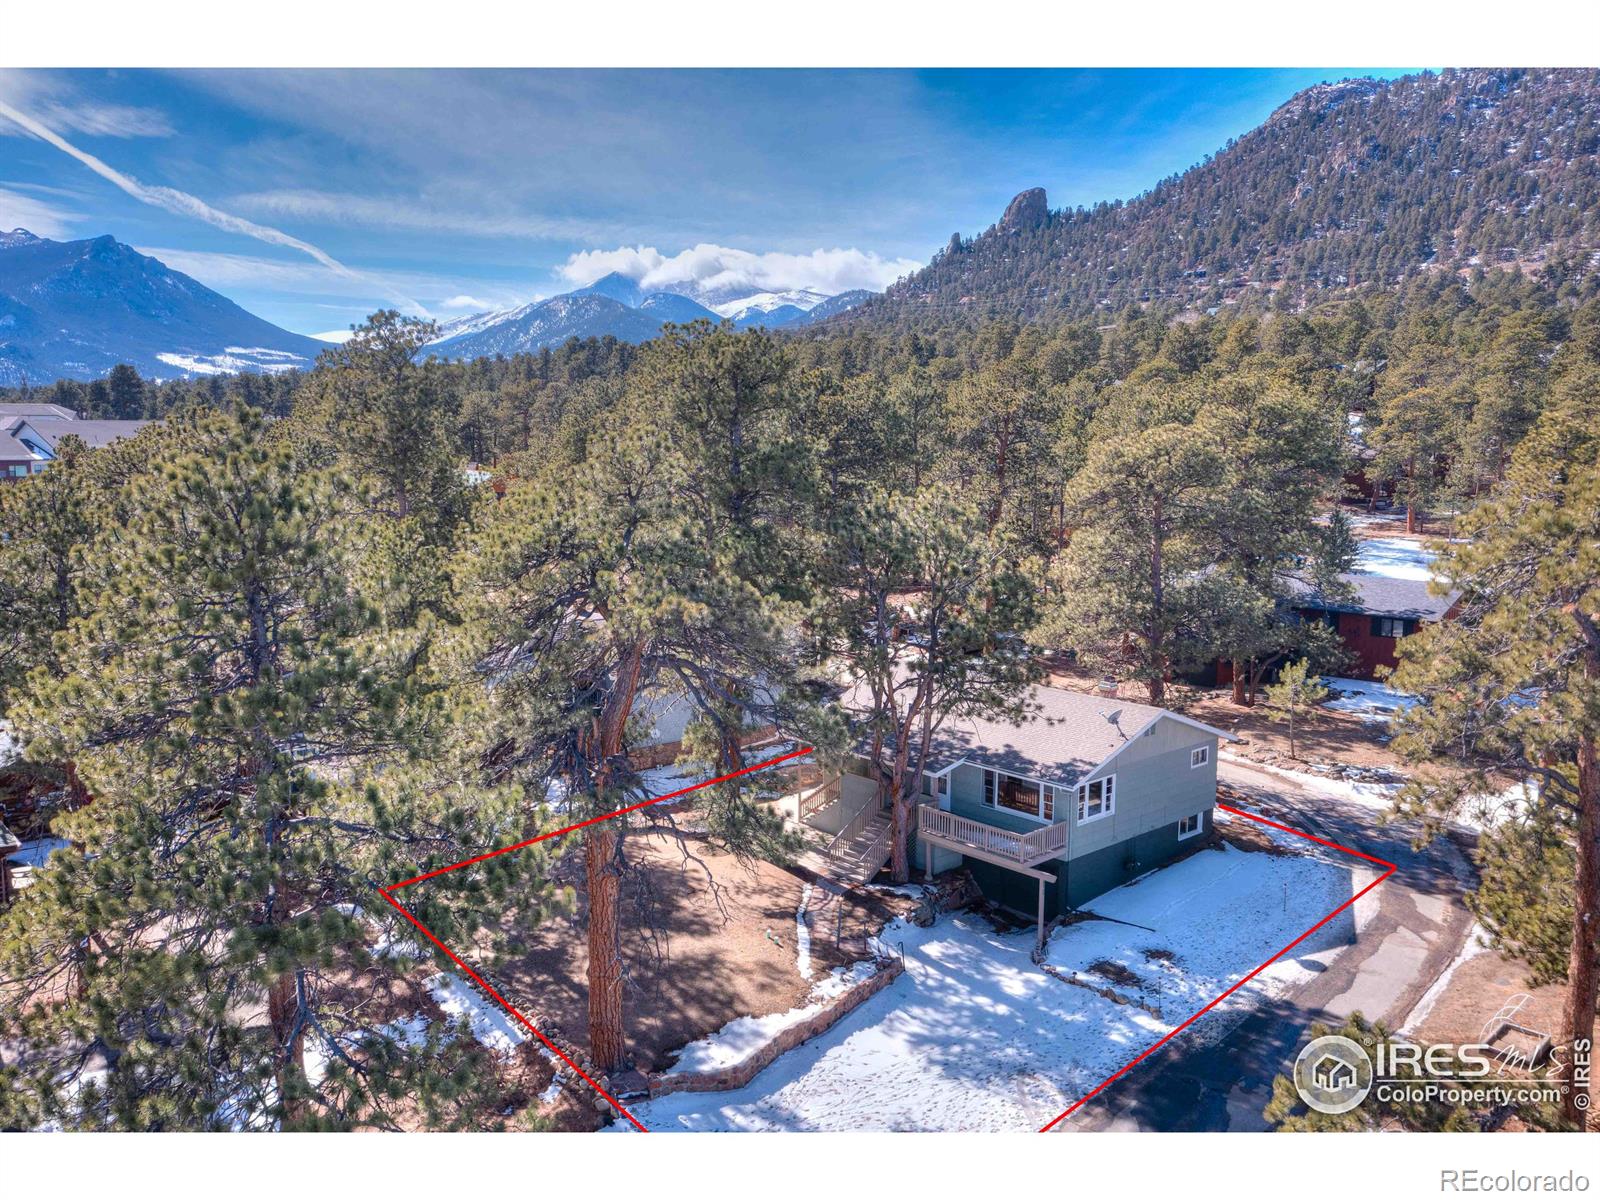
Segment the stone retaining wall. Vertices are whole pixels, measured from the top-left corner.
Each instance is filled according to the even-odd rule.
[[[713,1071],[656,1074],[648,1077],[648,1091],[651,1098],[681,1092],[706,1092],[734,1090],[745,1086],[782,1054],[825,1032],[856,1008],[893,982],[904,970],[902,961],[896,957],[882,960],[872,976],[853,985],[827,1002],[822,1009],[804,1020],[782,1030],[770,1041],[736,1064]]]

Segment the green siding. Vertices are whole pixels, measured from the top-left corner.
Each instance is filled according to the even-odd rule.
[[[1175,720],[1162,720],[1132,742],[1105,767],[1090,774],[1088,780],[1115,774],[1115,811],[1108,817],[1077,823],[1075,803],[1071,815],[1073,826],[1069,839],[1067,857],[1071,860],[1084,858],[1173,824],[1184,817],[1213,808],[1216,794],[1216,739]],[[1200,768],[1189,767],[1190,751],[1201,746],[1210,746],[1209,761]]]
[[[1177,720],[1160,720],[1129,744],[1106,766],[1086,776],[1085,782],[1113,773],[1116,777],[1115,811],[1109,816],[1079,824],[1072,791],[1063,788],[1057,799],[1056,823],[1070,823],[1067,848],[1061,858],[1037,866],[1057,876],[1057,883],[1047,891],[1047,918],[1080,905],[1189,849],[1189,839],[1178,840],[1178,821],[1202,812],[1204,831],[1210,832],[1216,795],[1217,745],[1215,738]],[[983,768],[968,764],[953,769],[949,796],[940,805],[955,814],[1019,833],[1042,828],[1042,823],[1008,811],[983,806]],[[1035,879],[971,857],[964,860],[985,893],[994,901],[1031,916],[1037,903]],[[951,869],[959,860],[955,853],[939,849],[934,856],[935,871]],[[1188,765],[1192,749],[1210,747],[1207,763],[1197,769]],[[922,849],[913,837],[914,860],[919,870],[924,867]]]

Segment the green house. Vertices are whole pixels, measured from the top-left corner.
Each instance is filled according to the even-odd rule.
[[[1174,858],[1211,831],[1216,799],[1218,745],[1232,735],[1163,708],[1053,687],[1034,688],[1028,718],[1020,725],[977,719],[950,719],[935,733],[925,767],[914,835],[913,862],[928,875],[967,864],[984,893],[994,902],[1045,921]],[[877,792],[864,759],[857,759],[840,780],[838,804],[842,824],[876,804]]]

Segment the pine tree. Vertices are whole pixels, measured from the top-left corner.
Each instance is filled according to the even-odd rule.
[[[1225,475],[1220,448],[1182,424],[1169,422],[1093,442],[1086,464],[1070,484],[1065,499],[1068,523],[1075,527],[1068,544],[1051,568],[1052,607],[1035,636],[1045,644],[1070,647],[1084,660],[1143,683],[1152,704],[1161,704],[1171,672],[1200,664],[1216,650],[1204,618],[1209,606],[1204,568],[1214,562],[1216,492]]]
[[[383,501],[378,510],[401,520],[417,509],[432,521],[449,524],[459,507],[461,457],[455,438],[456,395],[438,361],[416,361],[438,330],[434,324],[386,310],[373,314],[347,341],[322,353],[299,406],[299,419],[309,435],[320,439],[322,452],[345,458],[359,475],[373,480]]]
[[[1423,778],[1401,794],[1399,811],[1423,818],[1429,834],[1437,833],[1450,814],[1495,791],[1488,769],[1536,782],[1536,790],[1480,834],[1480,885],[1468,901],[1503,948],[1529,961],[1541,977],[1559,972],[1568,986],[1557,1044],[1565,1065],[1563,1117],[1580,1126],[1587,1113],[1574,1085],[1573,1047],[1592,1047],[1600,977],[1600,687],[1600,444],[1595,358],[1580,350],[1571,356],[1559,394],[1513,457],[1504,487],[1460,521],[1464,542],[1450,546],[1435,566],[1444,582],[1463,593],[1456,617],[1404,640],[1393,684],[1423,700],[1398,720],[1394,748],[1417,763],[1446,762],[1463,769],[1448,776]],[[1551,961],[1555,941],[1566,941],[1565,964]]]
[[[1296,736],[1296,722],[1305,718],[1320,704],[1328,698],[1328,691],[1305,658],[1284,665],[1277,681],[1266,688],[1266,703],[1274,719],[1287,723],[1290,742],[1289,756],[1292,760],[1297,757]]]
[[[643,785],[630,764],[631,716],[640,697],[657,684],[681,686],[702,719],[715,725],[725,747],[741,699],[757,690],[755,663],[774,661],[763,649],[786,636],[759,590],[726,567],[740,545],[703,537],[705,512],[685,498],[708,481],[690,479],[684,462],[658,434],[633,428],[592,449],[584,463],[514,487],[486,516],[461,565],[461,578],[478,602],[473,614],[474,654],[491,674],[495,770],[531,788],[558,787],[575,819],[603,816],[643,799]],[[601,1072],[617,1071],[627,1060],[620,903],[628,821],[613,817],[587,826],[581,835],[589,960],[589,1052]],[[717,828],[730,838],[744,826],[740,808]]]
[[[470,1113],[464,1072],[476,1055],[471,1043],[438,1036],[410,1048],[367,1018],[363,973],[392,977],[402,964],[369,954],[376,933],[397,934],[373,889],[434,862],[448,862],[518,836],[525,828],[507,796],[417,778],[420,749],[441,744],[453,710],[429,668],[425,635],[381,626],[376,605],[350,587],[350,563],[361,547],[354,498],[338,479],[300,459],[293,442],[245,410],[233,416],[200,413],[180,421],[159,468],[132,481],[125,526],[106,527],[91,549],[105,580],[59,639],[60,678],[35,670],[13,714],[31,757],[76,762],[95,798],[52,826],[76,848],[56,855],[40,882],[0,919],[0,950],[11,985],[0,1002],[0,1028],[27,1047],[18,1066],[0,1073],[0,1125],[31,1125],[47,1118],[88,1129],[388,1125],[412,1102],[444,1124]],[[494,893],[538,886],[537,858],[446,877],[420,901],[427,921],[447,939],[471,933]],[[308,1071],[308,1044],[334,1062],[325,1072]]]
[[[839,518],[829,536],[823,574],[827,593],[815,618],[823,660],[836,665],[851,684],[860,719],[856,735],[868,745],[867,756],[877,777],[880,803],[890,807],[892,820],[891,873],[898,883],[910,878],[909,843],[917,794],[933,736],[949,718],[964,716],[1019,719],[1027,704],[1027,688],[1039,671],[1017,633],[1033,624],[1035,585],[1014,561],[1003,540],[989,533],[986,513],[935,486],[915,496],[894,496],[875,490]]]
[[[1337,409],[1278,374],[1249,369],[1195,386],[1196,437],[1212,439],[1221,449],[1225,469],[1214,504],[1215,568],[1207,574],[1212,626],[1219,655],[1232,663],[1234,702],[1251,705],[1264,675],[1291,655],[1313,656],[1322,667],[1336,664],[1342,656],[1337,637],[1325,624],[1296,620],[1292,610],[1304,587],[1313,588],[1326,598],[1339,598],[1345,589],[1338,577],[1354,563],[1354,544],[1342,513],[1325,513],[1325,497],[1337,490],[1344,462],[1342,419]]]

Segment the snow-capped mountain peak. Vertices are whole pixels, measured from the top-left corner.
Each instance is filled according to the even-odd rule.
[[[777,292],[769,291],[743,295],[715,303],[708,303],[708,307],[722,316],[736,320],[743,316],[765,313],[787,306],[806,312],[828,299],[826,295],[807,288]]]
[[[645,292],[636,281],[615,271],[577,290],[515,307],[468,315],[443,323],[431,346],[443,357],[456,359],[534,351],[577,337],[613,337],[633,343],[651,339],[665,323],[684,324],[696,320],[727,320],[740,329],[758,326],[777,329],[806,323],[813,309],[821,318],[850,307],[873,293],[853,292],[831,297],[810,289],[751,292],[725,286],[713,290],[696,287]]]

